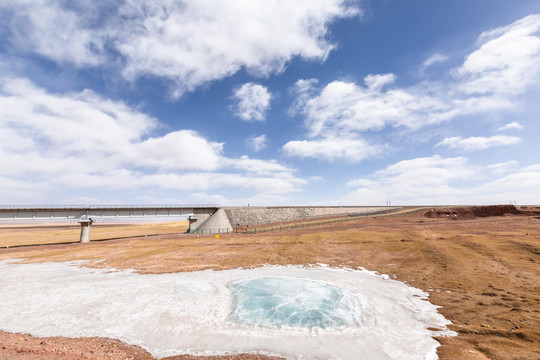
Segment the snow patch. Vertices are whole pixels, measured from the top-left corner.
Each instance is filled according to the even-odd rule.
[[[435,359],[438,343],[431,336],[454,336],[445,326],[450,323],[427,301],[428,293],[366,270],[336,269],[327,267],[267,266],[255,269],[242,269],[151,275],[125,270],[114,271],[81,267],[79,263],[56,263],[22,264],[0,261],[1,292],[0,329],[11,332],[23,332],[42,337],[49,336],[87,337],[94,336],[114,338],[143,347],[157,357],[162,357],[182,354],[213,355],[248,352],[278,355],[298,359]],[[427,327],[444,329],[435,333]]]

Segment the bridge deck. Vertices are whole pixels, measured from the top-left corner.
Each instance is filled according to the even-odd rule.
[[[136,217],[159,216],[186,216],[194,214],[196,209],[216,209],[220,206],[213,204],[199,204],[197,205],[67,205],[63,206],[47,205],[16,206],[12,205],[4,206],[0,206],[0,220],[9,220],[50,219],[67,219],[90,218]]]

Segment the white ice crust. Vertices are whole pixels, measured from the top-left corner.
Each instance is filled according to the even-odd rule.
[[[437,312],[437,307],[427,301],[428,293],[366,270],[337,269],[321,266],[306,267],[292,266],[266,266],[251,270],[242,269],[150,275],[126,271],[99,270],[82,267],[80,263],[52,263],[20,264],[0,260],[0,329],[5,331],[29,333],[35,336],[100,337],[115,338],[145,348],[157,358],[182,354],[213,355],[240,353],[272,354],[295,359],[435,359],[438,343],[431,337],[456,335],[445,327],[450,322]],[[346,294],[346,304],[351,313],[343,317],[356,320],[323,327],[281,326],[276,327],[238,321],[233,312],[243,310],[235,308],[234,284],[262,278],[294,279],[293,284],[301,280]],[[428,327],[440,328],[438,332],[429,331]]]

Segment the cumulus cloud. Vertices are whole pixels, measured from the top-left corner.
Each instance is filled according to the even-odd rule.
[[[482,33],[478,40],[479,48],[468,56],[462,66],[454,71],[460,81],[459,87],[461,91],[467,94],[485,94],[512,95],[521,94],[532,85],[537,83],[540,72],[540,14],[528,16],[509,25]]]
[[[195,169],[210,170],[215,170],[220,166],[221,156],[223,149],[223,144],[209,141],[200,136],[197,132],[190,130],[181,130],[168,133],[163,136],[149,138],[133,146],[131,152],[125,155],[133,165],[153,167],[165,170]]]
[[[251,82],[243,85],[235,89],[232,99],[237,103],[234,106],[234,114],[243,120],[248,121],[264,121],[265,119],[266,113],[270,106],[271,94],[265,86]]]
[[[349,134],[355,132],[375,131],[380,130],[387,126],[406,126],[412,128],[418,128],[428,123],[438,122],[447,118],[450,106],[438,97],[420,93],[419,90],[394,88],[382,92],[382,86],[391,84],[395,78],[391,73],[379,76],[369,75],[365,80],[367,87],[359,86],[354,83],[342,81],[334,81],[325,86],[318,95],[307,99],[302,105],[301,111],[305,118],[305,124],[311,136],[319,136],[331,132],[337,135]],[[302,91],[313,91],[313,89],[305,89]]]
[[[63,189],[67,195],[69,189],[94,189],[99,188],[123,190],[129,189],[136,190],[152,188],[180,190],[204,190],[230,187],[272,194],[283,194],[300,190],[306,181],[295,176],[294,170],[273,160],[251,159],[245,156],[235,159],[224,156],[224,144],[208,140],[193,130],[176,130],[161,135],[155,134],[160,125],[158,120],[121,102],[104,98],[89,90],[65,94],[50,93],[26,79],[0,79],[0,184],[0,196],[6,201],[26,189],[38,189],[30,183],[46,187],[49,193]]]
[[[523,129],[523,126],[517,122],[511,122],[497,129],[499,131],[513,130],[514,129],[519,130]]]
[[[467,138],[457,137],[449,137],[440,142],[435,146],[445,146],[466,151],[482,150],[493,147],[498,146],[505,146],[518,144],[521,140],[519,137],[512,136],[496,135],[498,136],[486,137],[471,137]]]
[[[361,11],[354,1],[344,0],[302,0],[291,2],[276,0],[255,0],[247,2],[211,0],[207,1],[187,0],[182,1],[160,0],[150,2],[142,0],[125,0],[66,3],[59,0],[24,0],[3,2],[0,9],[6,16],[1,27],[11,35],[13,48],[21,51],[34,52],[60,63],[71,63],[78,67],[120,65],[125,79],[132,80],[148,75],[168,79],[171,83],[171,96],[176,97],[203,84],[230,76],[243,69],[257,76],[265,76],[283,71],[287,63],[295,57],[310,60],[323,61],[335,46],[325,38],[330,24],[336,19],[360,15]]]
[[[508,26],[485,32],[479,37],[476,50],[468,55],[461,66],[450,71],[450,81],[425,81],[408,87],[396,86],[394,74],[367,75],[363,86],[349,81],[333,81],[321,87],[315,79],[299,80],[293,90],[297,98],[291,109],[291,113],[303,116],[308,139],[291,141],[283,146],[288,155],[326,159],[345,158],[352,159],[345,151],[332,156],[323,155],[317,148],[317,143],[345,137],[362,142],[373,133],[402,129],[414,132],[425,127],[441,124],[463,116],[492,114],[503,110],[508,111],[517,109],[522,94],[540,85],[540,15],[530,15]],[[465,145],[474,148],[473,142],[491,146],[518,142],[517,138],[492,137],[487,139],[454,139],[449,141],[463,140]],[[442,57],[431,58],[431,63],[443,61]],[[305,151],[289,151],[301,147]],[[360,160],[366,157],[355,157]]]
[[[436,155],[431,157],[426,157],[400,161],[365,177],[348,181],[346,185],[355,189],[337,202],[339,203],[381,205],[390,200],[393,205],[416,205],[420,204],[429,205],[487,204],[506,203],[510,200],[515,200],[522,204],[536,203],[540,200],[540,196],[536,190],[540,185],[540,166],[536,165],[522,168],[514,161],[483,166],[471,165],[466,157],[446,158]]]
[[[455,203],[455,199],[461,196],[461,190],[448,186],[453,182],[467,179],[475,173],[473,168],[469,165],[467,159],[463,157],[446,158],[437,155],[433,156],[400,161],[374,173],[370,177],[351,180],[346,184],[350,187],[357,187],[357,189],[350,193],[342,200],[348,203],[356,203],[380,205],[390,201],[394,204],[432,204],[438,202],[448,204]]]
[[[473,188],[468,191],[472,203],[506,203],[513,200],[522,205],[538,204],[540,201],[540,197],[537,189],[540,189],[540,172],[538,168],[532,169],[522,168],[501,177],[479,185]]]
[[[39,170],[53,172],[72,169],[84,169],[87,165],[78,161],[82,158],[89,160],[107,157],[105,162],[97,161],[93,167],[101,170],[105,170],[127,165],[166,169],[198,169],[211,170],[217,168],[222,149],[222,144],[208,141],[195,132],[187,130],[175,131],[158,138],[146,137],[156,128],[157,120],[122,103],[104,99],[90,90],[64,95],[52,94],[36,86],[27,79],[5,79],[0,82],[0,127],[7,129],[10,139],[2,144],[2,149],[6,154],[2,159],[14,161],[9,168],[12,174],[31,171],[26,164],[18,161],[17,157],[32,156],[34,165],[33,170]],[[49,159],[48,161],[37,161],[42,157]]]
[[[253,136],[246,139],[246,143],[248,147],[250,147],[253,151],[258,152],[267,147],[268,143],[268,139],[266,135],[264,133],[263,135],[257,136]]]

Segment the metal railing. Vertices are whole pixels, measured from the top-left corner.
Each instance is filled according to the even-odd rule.
[[[87,209],[165,209],[188,208],[218,208],[219,204],[195,204],[163,205],[139,204],[137,205],[0,205],[0,210],[34,210],[38,209],[57,210]]]

